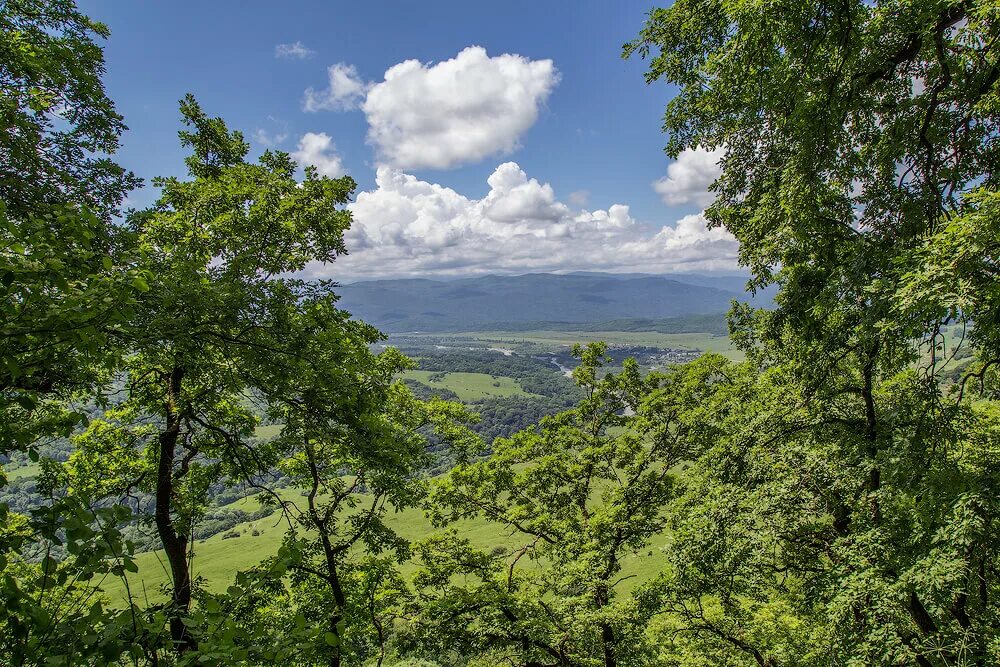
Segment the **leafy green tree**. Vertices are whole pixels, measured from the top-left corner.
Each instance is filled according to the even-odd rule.
[[[373,328],[335,309],[334,298],[328,295],[304,307],[300,327],[292,327],[301,355],[280,360],[269,371],[274,380],[267,390],[273,418],[283,423],[282,433],[273,445],[287,455],[279,466],[305,493],[303,501],[281,501],[282,510],[293,522],[278,559],[289,572],[289,586],[279,605],[290,620],[301,615],[316,629],[316,641],[294,657],[299,664],[356,664],[376,654],[380,663],[386,654],[392,608],[407,590],[394,566],[407,558],[409,545],[384,523],[385,514],[417,505],[426,492],[423,472],[429,464],[427,429],[458,452],[471,450],[478,441],[461,423],[471,418],[460,405],[437,400],[417,401],[396,377],[413,363],[391,347],[376,355],[369,347],[383,337]]]
[[[58,396],[60,405],[75,391],[90,392],[117,346],[113,335],[125,317],[134,287],[143,288],[142,276],[129,269],[127,258],[128,237],[109,223],[126,192],[139,182],[107,156],[115,152],[125,127],[103,89],[103,51],[94,38],[107,38],[108,28],[85,17],[68,1],[13,0],[0,7],[0,149],[0,361],[0,452],[26,448],[37,436],[66,431],[81,419],[80,414],[67,413],[46,397]]]
[[[998,660],[995,550],[999,536],[991,519],[996,466],[992,405],[967,405],[969,394],[993,395],[996,349],[993,219],[998,153],[997,7],[987,2],[724,3],[681,0],[667,9],[657,9],[625,53],[651,56],[648,80],[662,79],[679,87],[664,116],[670,154],[697,147],[724,148],[716,200],[705,215],[735,234],[756,286],[777,283],[776,309],[765,313],[739,307],[732,315],[733,334],[760,374],[707,415],[727,427],[699,459],[692,494],[678,516],[677,575],[662,593],[683,619],[693,646],[723,646],[757,664],[988,664]],[[952,392],[941,374],[963,341],[978,352],[976,392]],[[762,632],[775,612],[788,632]],[[713,558],[681,569],[687,558],[708,551]],[[688,613],[711,600],[713,617]]]
[[[476,516],[511,532],[510,545],[488,554],[454,531],[446,532],[416,546],[424,567],[416,577],[419,606],[413,633],[432,655],[492,656],[493,661],[527,665],[613,665],[648,664],[652,651],[645,630],[657,610],[622,586],[639,573],[623,574],[624,567],[643,562],[666,523],[665,509],[675,492],[675,466],[690,458],[687,416],[705,385],[703,372],[687,369],[641,375],[634,359],[625,361],[622,372],[598,378],[600,366],[608,361],[603,343],[575,349],[582,362],[573,375],[586,396],[576,408],[542,420],[541,425],[495,441],[489,458],[458,465],[433,486],[429,508],[439,524]]]
[[[82,407],[111,375],[121,349],[120,331],[145,284],[143,274],[129,261],[130,235],[110,223],[124,196],[139,181],[111,160],[125,127],[103,89],[103,53],[95,39],[107,37],[107,28],[79,13],[72,2],[10,1],[0,5],[0,215],[0,455],[26,451],[36,461],[38,439],[66,436],[86,420]],[[18,665],[117,660],[129,646],[122,638],[134,631],[128,614],[105,613],[87,582],[121,569],[131,562],[117,525],[121,513],[113,509],[94,511],[88,503],[68,498],[53,498],[23,516],[0,504],[0,662]]]
[[[71,0],[9,0],[0,9],[0,116],[4,130],[0,138],[0,200],[6,202],[9,214],[16,219],[42,213],[39,208],[62,203],[82,207],[109,221],[127,192],[139,184],[136,178],[107,157],[117,151],[125,125],[105,93],[102,77],[104,73],[103,50],[94,38],[108,39],[108,27],[83,15]]]
[[[266,152],[256,164],[246,161],[248,146],[239,132],[230,132],[221,119],[208,117],[190,95],[180,103],[184,122],[190,129],[179,132],[182,143],[192,149],[187,161],[190,179],[164,178],[153,181],[163,192],[153,208],[131,214],[127,221],[136,238],[141,266],[150,274],[149,285],[128,325],[129,352],[123,367],[128,375],[125,399],[81,436],[71,464],[73,489],[120,498],[136,487],[153,495],[153,522],[171,572],[171,635],[180,651],[194,649],[196,641],[182,620],[192,604],[191,558],[194,526],[206,509],[208,486],[219,481],[240,480],[252,484],[278,460],[263,447],[255,446],[251,438],[258,420],[253,401],[271,386],[270,368],[279,357],[300,355],[290,331],[293,321],[327,286],[287,277],[314,262],[328,262],[344,251],[343,233],[350,223],[350,213],[342,209],[355,185],[349,177],[332,180],[307,169],[305,181],[295,180],[296,165],[286,153]]]
[[[914,358],[913,342],[930,334],[931,349],[941,344],[941,324],[971,321],[990,314],[975,303],[935,300],[941,307],[933,312],[903,296],[910,279],[927,271],[962,285],[961,267],[927,262],[934,239],[958,218],[985,219],[976,213],[995,190],[1000,147],[996,144],[999,64],[993,44],[998,30],[995,8],[989,2],[883,3],[850,2],[832,5],[806,1],[766,5],[690,1],[653,11],[639,38],[625,47],[625,54],[651,56],[647,80],[662,79],[680,86],[664,117],[671,156],[688,147],[724,147],[723,174],[715,183],[716,201],[705,213],[712,224],[725,226],[741,241],[740,260],[754,271],[756,285],[776,282],[781,288],[775,312],[761,317],[761,335],[774,341],[784,332],[806,344],[791,348],[806,372],[822,375],[825,361],[850,348],[876,371],[883,359],[897,369]],[[989,336],[988,326],[974,336]]]

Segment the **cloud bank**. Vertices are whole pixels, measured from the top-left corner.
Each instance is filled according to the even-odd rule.
[[[575,209],[558,199],[551,186],[530,177],[514,162],[500,164],[488,179],[489,192],[478,200],[387,166],[378,167],[375,190],[360,193],[350,208],[356,220],[346,238],[350,254],[329,265],[311,267],[314,273],[345,280],[389,276],[416,276],[582,270],[661,272],[731,270],[736,268],[737,241],[724,229],[708,229],[702,214],[684,216],[674,224],[655,229],[639,223],[632,217],[628,206],[616,204],[605,210]]]

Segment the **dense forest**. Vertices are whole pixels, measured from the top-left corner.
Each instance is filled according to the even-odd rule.
[[[4,0],[0,7],[0,451],[7,466],[38,465],[27,504],[0,503],[0,663],[7,665],[267,665],[470,666],[980,666],[1000,664],[1000,377],[1000,86],[1000,7],[984,0],[728,2],[685,0],[651,11],[622,55],[646,60],[647,81],[668,98],[663,123],[669,156],[697,146],[723,151],[708,220],[734,234],[754,289],[776,294],[768,309],[738,302],[729,313],[729,332],[746,361],[714,355],[650,371],[596,343],[576,347],[572,385],[540,360],[465,355],[470,371],[515,375],[532,395],[466,406],[400,377],[415,364],[373,327],[339,309],[335,284],[305,277],[307,264],[335,262],[345,252],[354,180],[324,176],[274,149],[251,161],[245,138],[188,96],[179,102],[179,141],[188,151],[186,175],[155,178],[156,203],[126,210],[124,197],[141,183],[114,158],[126,125],[104,88],[103,40],[115,38],[68,0]],[[216,590],[191,574],[202,536],[246,520],[220,511],[215,500],[249,495],[283,524],[284,539],[262,562]],[[143,595],[129,585],[139,552],[155,548],[170,579],[161,597]],[[406,540],[389,520],[404,509],[421,511],[437,528],[429,538]],[[474,520],[506,538],[487,550],[462,528]],[[124,602],[105,593],[111,581],[124,582]],[[476,431],[477,411],[495,428]],[[26,483],[0,473],[0,486]]]

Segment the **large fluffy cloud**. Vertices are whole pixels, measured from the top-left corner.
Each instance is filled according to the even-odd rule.
[[[409,59],[388,69],[380,83],[364,83],[353,66],[340,63],[329,67],[327,89],[306,89],[303,101],[304,111],[345,110],[361,106],[369,123],[368,141],[375,147],[380,163],[401,169],[431,168],[444,169],[513,151],[524,134],[537,120],[540,108],[559,81],[559,74],[551,60],[531,60],[522,56],[509,54],[490,57],[482,47],[475,46],[464,49],[452,59],[432,65]]]
[[[376,189],[361,193],[350,207],[356,220],[346,239],[351,254],[326,267],[314,267],[317,272],[348,279],[393,275],[400,276],[571,270],[639,271],[658,272],[734,269],[738,242],[723,229],[708,229],[703,215],[690,215],[659,229],[640,224],[632,217],[628,206],[616,204],[605,210],[577,210],[558,200],[551,186],[528,177],[516,163],[501,164],[488,179],[489,192],[480,199],[466,197],[452,189],[425,181],[388,166],[378,168]]]
[[[708,206],[714,199],[714,194],[707,189],[722,174],[718,163],[724,154],[723,148],[711,151],[700,148],[683,150],[674,162],[670,164],[667,170],[667,176],[653,183],[653,187],[667,204],[675,205],[692,203],[701,207]]]

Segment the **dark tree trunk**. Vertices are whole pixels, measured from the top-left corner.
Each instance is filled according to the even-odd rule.
[[[604,667],[617,667],[617,662],[615,654],[615,636],[612,627],[606,622],[601,622],[600,626],[603,651],[603,663]],[[607,606],[610,600],[609,592],[605,584],[602,584],[597,587],[595,594],[595,602],[597,607],[601,609]]]
[[[159,436],[159,456],[155,495],[155,525],[169,564],[172,580],[172,603],[170,613],[170,627],[171,637],[178,651],[183,652],[194,648],[194,642],[181,619],[189,611],[191,600],[191,582],[187,551],[188,535],[175,528],[170,512],[174,482],[174,465],[181,424],[176,405],[184,374],[183,368],[175,367],[169,377],[165,410],[166,426]]]

